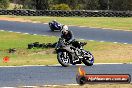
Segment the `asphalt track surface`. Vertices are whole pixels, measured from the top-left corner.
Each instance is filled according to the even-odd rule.
[[[114,30],[108,30],[96,28],[81,27],[71,26],[68,28],[73,31],[75,38],[80,39],[92,40],[103,41],[117,42],[121,43],[125,43],[132,44],[132,31],[128,31]],[[21,22],[4,21],[2,21],[1,19],[0,24],[0,29],[3,30],[17,32],[25,33],[34,34],[56,36],[60,36],[60,32],[56,31],[58,32],[51,32],[49,28],[48,24],[37,23]]]
[[[23,67],[0,67],[0,87],[9,87],[26,86],[34,86],[51,85],[57,85],[72,84],[76,84],[76,76],[78,69],[79,66],[61,67],[63,66],[25,66]],[[94,65],[90,67],[86,66],[83,65],[84,69],[86,70],[87,74],[130,74],[132,77],[132,64],[99,64],[101,65],[97,64],[99,65]]]

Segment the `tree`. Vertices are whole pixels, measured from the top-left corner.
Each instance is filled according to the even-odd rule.
[[[71,10],[70,7],[66,4],[55,4],[57,5],[53,5],[51,8],[51,10]]]
[[[127,8],[129,9],[126,9],[132,11],[132,0],[127,0]]]
[[[65,2],[65,3],[69,5],[69,6],[72,10],[77,9],[78,5],[78,0],[65,0]],[[63,1],[64,1],[64,0],[63,0]]]
[[[33,5],[33,1],[31,0],[22,0],[21,3],[23,5],[23,9],[35,9]]]
[[[120,10],[118,11],[125,10],[132,10],[132,0],[112,0],[112,4],[111,7],[112,5],[112,10]]]
[[[17,4],[22,4],[24,8],[25,10],[25,8],[40,10],[49,10],[51,7],[61,5],[59,4],[64,4],[68,5],[69,8],[73,10],[125,10],[123,11],[128,10],[132,10],[132,0],[0,0],[0,8],[3,8],[3,5],[1,5],[1,1],[11,1],[16,3]],[[5,5],[7,4],[2,3]]]
[[[52,5],[61,4],[67,4],[72,10],[79,9],[83,6],[79,3],[81,1],[79,0],[53,0],[53,1]]]
[[[99,9],[104,10],[108,10],[109,9],[108,5],[109,7],[109,0],[99,0],[99,6],[100,4]]]
[[[33,0],[34,5],[33,3],[34,6],[35,4],[36,9],[39,10],[47,10],[49,7],[49,1],[51,0]]]
[[[0,0],[0,9],[7,9],[9,6],[9,0]]]
[[[85,4],[85,9],[88,10],[97,10],[99,7],[99,0],[84,0]]]

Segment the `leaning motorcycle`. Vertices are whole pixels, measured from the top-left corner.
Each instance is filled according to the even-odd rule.
[[[52,22],[49,22],[49,26],[52,32],[53,31],[57,30],[61,31],[61,24],[57,24]]]
[[[55,49],[57,54],[58,63],[59,62],[62,66],[66,67],[70,66],[72,63],[72,65],[81,64],[82,62],[86,65],[88,66],[92,66],[94,62],[94,58],[92,54],[90,52],[83,49],[83,46],[87,44],[85,43],[86,44],[79,42],[80,46],[80,48],[79,49],[74,47],[70,44],[66,44],[65,39],[59,38],[58,44],[57,42]]]

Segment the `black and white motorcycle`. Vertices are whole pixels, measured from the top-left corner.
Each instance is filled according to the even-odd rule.
[[[87,44],[85,43],[86,44],[79,42],[81,48],[79,48],[79,49],[74,47],[70,44],[66,44],[65,39],[59,38],[59,40],[57,44],[56,45],[55,49],[57,53],[57,57],[58,61],[62,66],[67,67],[71,65],[72,64],[73,65],[77,64],[81,64],[82,62],[86,65],[88,66],[92,66],[94,62],[94,58],[92,54],[90,52],[83,49],[83,46]]]

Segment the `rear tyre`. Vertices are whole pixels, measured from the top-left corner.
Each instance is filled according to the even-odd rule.
[[[90,52],[86,51],[84,51],[84,56],[82,61],[85,65],[90,66],[92,66],[94,62],[94,58],[92,54]]]
[[[55,30],[51,27],[50,26],[51,31],[53,31]]]
[[[57,57],[58,61],[63,67],[67,67],[70,66],[70,55],[66,52],[58,52]]]
[[[54,31],[53,26],[52,28],[52,23],[49,23],[49,28],[50,26],[51,31]]]

